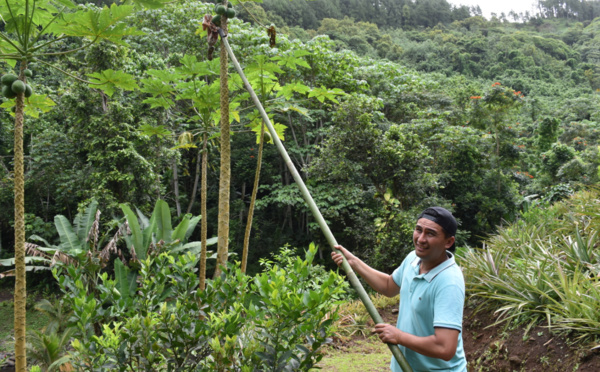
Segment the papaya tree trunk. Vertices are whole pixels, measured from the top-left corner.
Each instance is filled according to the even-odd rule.
[[[243,247],[243,250],[241,266],[241,272],[246,273],[247,262],[249,246],[249,242],[252,225],[253,216],[253,212],[255,204],[257,192],[259,184],[259,180],[262,162],[262,158],[264,145],[264,136],[265,130],[264,123],[261,127],[260,142],[258,151],[257,164],[255,175],[254,183],[249,207]]]
[[[230,207],[230,180],[231,176],[230,163],[231,152],[230,145],[229,102],[228,73],[228,56],[227,51],[221,39],[220,58],[220,109],[221,113],[220,124],[220,147],[221,151],[219,189],[218,216],[218,236],[217,259],[214,277],[218,277],[221,273],[221,266],[226,265],[228,257],[229,229]],[[222,30],[226,35],[227,31],[227,17],[222,17]],[[225,0],[222,5],[227,6],[227,0]]]
[[[206,272],[207,248],[207,228],[208,220],[206,216],[207,210],[207,162],[208,154],[207,149],[208,133],[204,133],[202,155],[202,168],[201,191],[201,252],[199,274],[199,287],[202,292],[205,288]]]
[[[200,167],[202,156],[202,151],[204,150],[199,150],[197,156],[196,163],[195,176],[194,183],[190,200],[186,213],[191,213],[192,207],[195,201],[200,175],[200,171],[201,173]],[[205,140],[203,149],[205,148],[206,144],[206,140]]]
[[[27,370],[26,363],[26,280],[25,257],[25,234],[24,211],[24,159],[23,138],[24,116],[24,93],[19,93],[16,98],[16,113],[14,133],[14,188],[15,248],[15,277],[14,310],[15,358],[15,371],[20,372],[24,372]],[[23,70],[26,68],[25,63],[21,63],[21,70],[20,79],[25,81]]]
[[[173,159],[173,177],[174,195],[175,199],[177,216],[180,217],[181,215],[181,207],[179,199],[179,186],[178,171],[177,158]],[[160,191],[160,186],[159,189]]]

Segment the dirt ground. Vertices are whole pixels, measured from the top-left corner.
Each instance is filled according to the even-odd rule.
[[[509,329],[504,325],[489,326],[495,323],[495,318],[492,312],[481,311],[476,314],[470,307],[465,310],[463,329],[463,340],[468,362],[468,372],[514,372],[538,372],[569,371],[596,372],[600,371],[600,349],[590,350],[591,346],[582,345],[564,335],[551,333],[547,327],[542,326],[534,327],[525,336],[525,327]],[[355,355],[376,356],[377,361],[371,360],[368,366],[360,366],[360,372],[371,372],[388,370],[390,354],[386,347],[381,348],[376,346],[378,340],[372,337],[355,336],[350,339],[334,339],[321,365],[324,371],[354,371],[358,369],[345,367],[353,364],[352,359]],[[397,315],[394,311],[394,306],[380,311],[384,321],[394,325]],[[344,359],[349,359],[347,364]]]

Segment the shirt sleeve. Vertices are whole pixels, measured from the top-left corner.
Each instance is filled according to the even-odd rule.
[[[450,284],[439,289],[435,297],[434,310],[434,317],[433,326],[454,329],[455,329],[462,333],[462,325],[463,311],[465,296],[465,292],[464,287],[462,287],[457,284]]]

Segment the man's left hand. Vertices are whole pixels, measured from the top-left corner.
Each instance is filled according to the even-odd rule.
[[[400,340],[402,333],[399,329],[392,325],[383,323],[375,325],[373,332],[377,334],[382,342],[390,344],[400,344]]]

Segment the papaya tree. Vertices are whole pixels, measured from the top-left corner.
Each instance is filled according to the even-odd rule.
[[[25,306],[26,298],[25,265],[24,188],[23,138],[24,114],[28,111],[37,113],[36,108],[43,111],[51,104],[43,97],[34,96],[32,88],[27,84],[31,72],[28,68],[28,63],[35,62],[66,72],[52,62],[57,58],[86,48],[102,40],[123,44],[123,36],[139,34],[136,29],[125,25],[124,20],[136,10],[136,5],[159,6],[163,0],[133,0],[134,5],[114,5],[100,9],[94,7],[80,8],[70,0],[6,0],[0,4],[3,28],[0,32],[0,60],[6,63],[12,72],[18,66],[17,79],[5,78],[12,81],[11,85],[5,84],[3,90],[3,97],[9,100],[15,99],[14,103],[8,102],[4,107],[15,107],[14,148],[15,258],[15,347],[16,371],[26,371],[25,330]],[[112,70],[95,75],[96,83],[103,84],[103,89],[114,89],[118,87],[132,88],[131,80],[125,75]],[[62,49],[60,41],[70,37],[79,38],[83,40],[80,47],[68,50]],[[30,106],[26,112],[25,106]]]
[[[206,203],[207,197],[207,190],[208,142],[214,135],[214,124],[219,121],[220,87],[220,82],[216,80],[212,81],[217,75],[219,60],[205,61],[198,61],[195,56],[185,55],[180,60],[181,66],[168,70],[147,70],[149,77],[142,80],[142,91],[153,95],[143,102],[150,104],[152,108],[162,108],[166,110],[173,110],[177,107],[177,113],[187,121],[186,130],[179,134],[177,148],[184,149],[197,149],[196,170],[187,213],[191,212],[196,196],[198,186],[199,176],[201,175],[201,225],[201,238],[202,244],[199,273],[201,290],[205,288],[206,269],[207,225],[208,221],[205,217],[207,213]],[[235,110],[236,102],[232,102],[228,111],[232,113],[232,117],[238,117]]]
[[[229,234],[230,196],[231,172],[231,157],[230,134],[229,107],[228,66],[228,55],[221,39],[220,52],[220,110],[221,114],[220,125],[220,154],[221,158],[220,163],[219,191],[218,212],[218,234],[217,263],[214,275],[215,278],[221,275],[221,266],[226,265],[228,256]],[[221,28],[223,33],[227,35],[228,29],[228,18],[225,13],[221,18]],[[223,0],[222,5],[227,8],[228,0]]]

